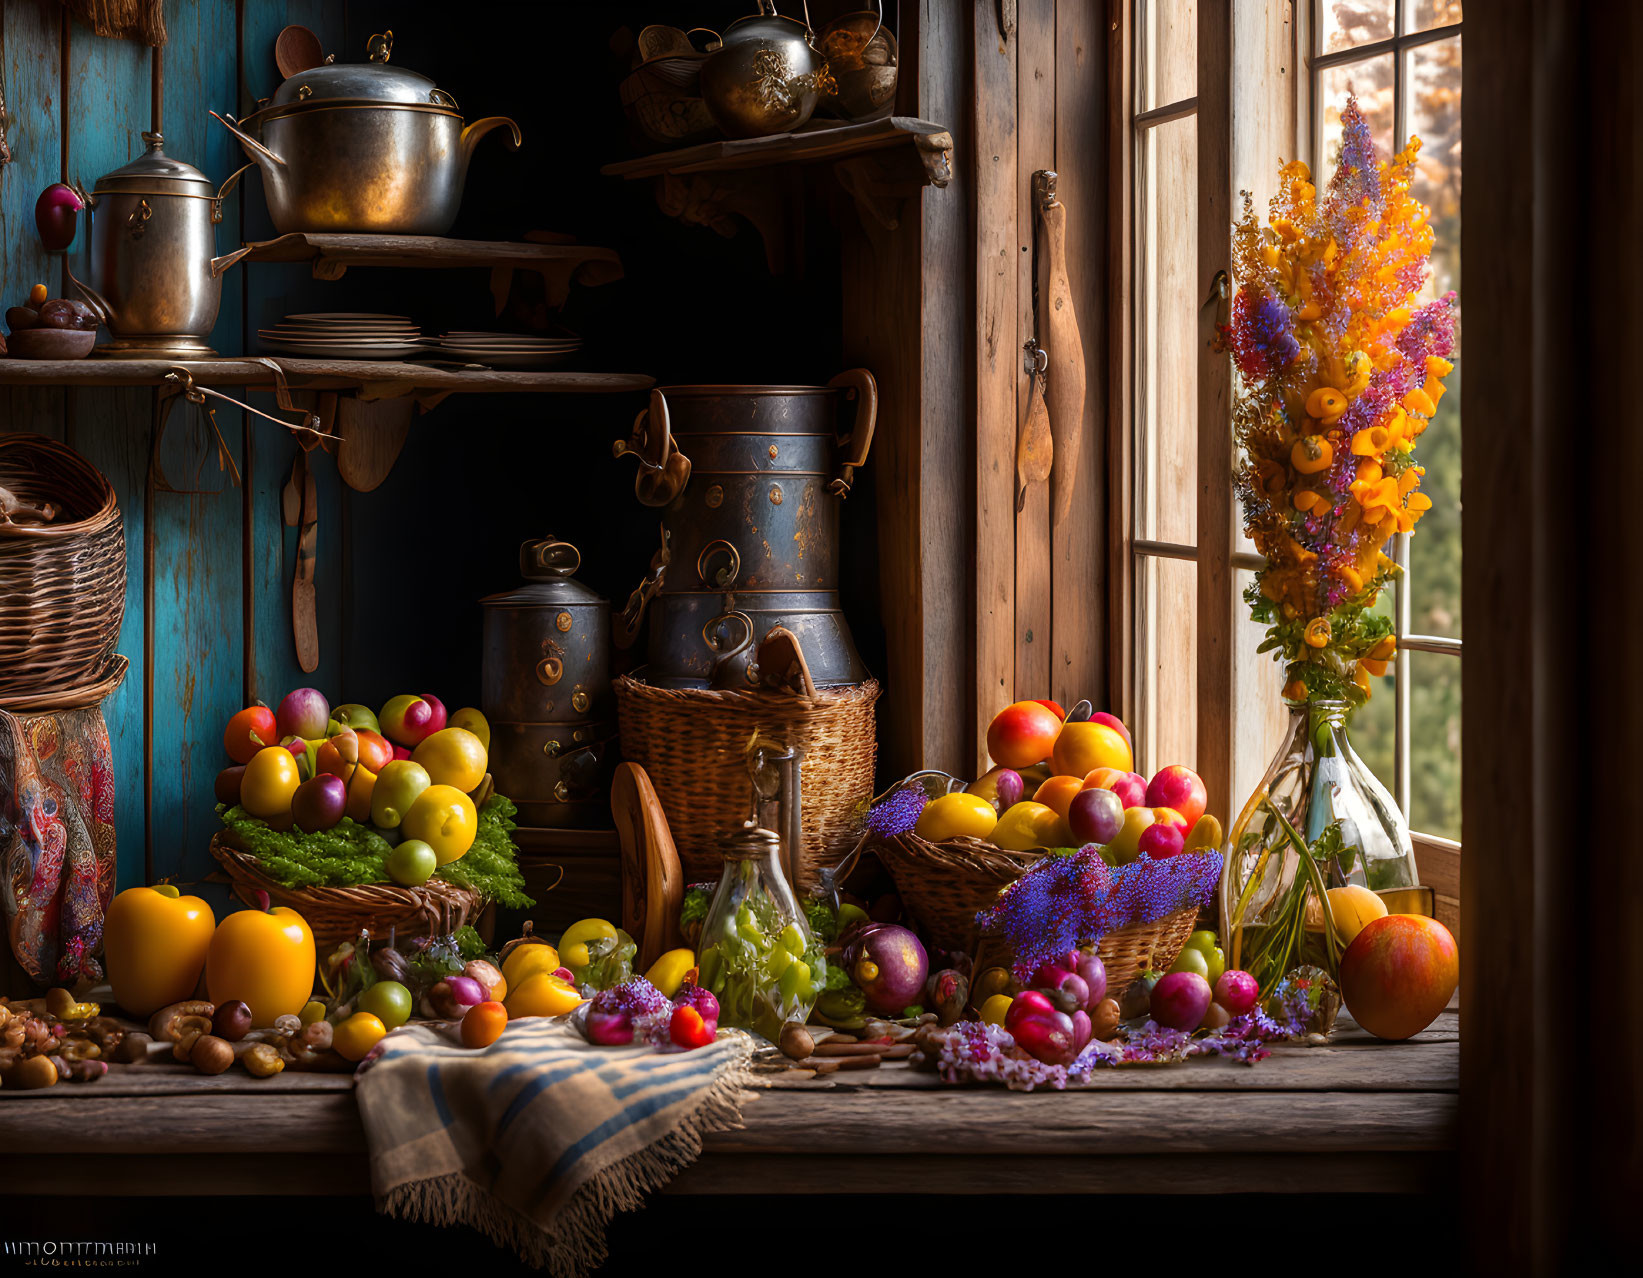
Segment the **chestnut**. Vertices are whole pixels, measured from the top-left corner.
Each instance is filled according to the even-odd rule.
[[[202,1035],[194,1042],[189,1060],[201,1074],[214,1075],[222,1073],[234,1063],[235,1052],[232,1044],[215,1035]]]
[[[252,1027],[252,1013],[248,1005],[242,1000],[229,1000],[216,1007],[212,1017],[212,1034],[230,1043],[241,1041]]]
[[[40,320],[38,312],[32,308],[24,306],[16,306],[6,309],[5,320],[8,328],[13,332],[31,329],[39,326]]]

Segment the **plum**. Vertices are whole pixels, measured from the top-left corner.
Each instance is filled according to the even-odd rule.
[[[223,769],[218,773],[214,783],[214,793],[217,801],[231,807],[239,804],[241,786],[245,770],[245,765],[236,765]]]
[[[1002,812],[1021,800],[1025,795],[1025,783],[1019,772],[1007,768],[1001,770],[996,777],[995,786],[998,810]]]
[[[1201,1024],[1212,1002],[1212,992],[1208,982],[1198,972],[1169,972],[1161,978],[1153,989],[1150,1002],[1151,1016],[1160,1025],[1190,1033]]]
[[[858,926],[849,938],[844,951],[845,966],[855,984],[863,991],[868,1009],[882,1016],[898,1016],[922,997],[929,968],[928,957],[923,945],[909,929],[897,925],[868,923]]]
[[[322,693],[312,688],[300,688],[288,693],[280,703],[276,713],[276,733],[282,741],[289,736],[311,740],[325,737],[330,715],[329,703]]]
[[[1214,986],[1214,1000],[1232,1015],[1239,1015],[1249,1012],[1256,1004],[1259,994],[1259,984],[1250,973],[1236,969],[1229,969],[1222,972]]]
[[[67,330],[94,330],[97,326],[96,314],[84,303],[76,300],[59,298],[46,301],[38,308],[39,326]]]
[[[345,814],[347,795],[346,784],[338,777],[323,773],[301,783],[293,794],[291,808],[295,825],[306,833],[328,830],[337,825]]]

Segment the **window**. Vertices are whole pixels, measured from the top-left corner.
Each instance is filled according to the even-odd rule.
[[[1390,600],[1400,641],[1398,659],[1355,720],[1353,739],[1364,759],[1393,789],[1413,829],[1424,835],[1422,853],[1430,846],[1440,853],[1460,838],[1461,552],[1460,445],[1463,364],[1457,358],[1457,370],[1419,449],[1419,459],[1429,468],[1423,486],[1435,503],[1413,537],[1397,537],[1396,556],[1406,573]],[[1435,240],[1428,297],[1460,288],[1461,106],[1461,0],[1315,0],[1314,53],[1311,63],[1315,170],[1331,165],[1338,145],[1340,112],[1348,95],[1355,93],[1383,148],[1417,134],[1422,140],[1415,194],[1431,208]]]

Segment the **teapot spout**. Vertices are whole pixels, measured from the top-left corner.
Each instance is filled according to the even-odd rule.
[[[96,314],[98,321],[106,327],[110,325],[113,312],[113,307],[100,293],[74,276],[65,256],[64,266],[67,282],[84,300]]]
[[[262,167],[273,166],[277,168],[285,167],[285,161],[222,114],[213,111],[209,113],[232,133],[249,155]]]
[[[487,134],[498,127],[505,126],[511,131],[511,148],[517,150],[522,142],[522,135],[518,125],[510,117],[492,116],[478,119],[464,128],[460,136],[460,168],[465,174],[477,143]]]

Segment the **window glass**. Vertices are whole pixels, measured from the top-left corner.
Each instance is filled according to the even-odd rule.
[[[1394,0],[1324,0],[1319,17],[1319,36],[1321,52],[1328,54],[1392,37],[1395,8]]]
[[[1462,22],[1462,0],[1405,0],[1403,9],[1405,31],[1412,33]]]
[[[1393,55],[1386,54],[1359,62],[1328,68],[1320,72],[1320,127],[1318,161],[1315,169],[1320,188],[1324,185],[1339,153],[1341,136],[1340,116],[1349,96],[1355,94],[1368,123],[1376,146],[1385,156],[1393,153],[1395,66]]]
[[[1137,354],[1136,528],[1139,539],[1196,544],[1197,374],[1198,356],[1197,235],[1196,118],[1189,116],[1148,127],[1138,140],[1137,178],[1140,184],[1138,311],[1136,318]]]
[[[1135,606],[1138,716],[1131,726],[1135,738],[1137,771],[1149,777],[1159,768],[1173,763],[1195,767],[1196,742],[1197,565],[1191,561],[1137,556]]]
[[[1196,0],[1137,0],[1140,11],[1140,35],[1136,80],[1138,93],[1137,114],[1194,97],[1196,91],[1196,45],[1197,39]]]
[[[1461,758],[1461,660],[1456,655],[1415,651],[1409,652],[1411,789],[1409,809],[1410,828],[1459,841],[1461,837],[1460,814]]]

